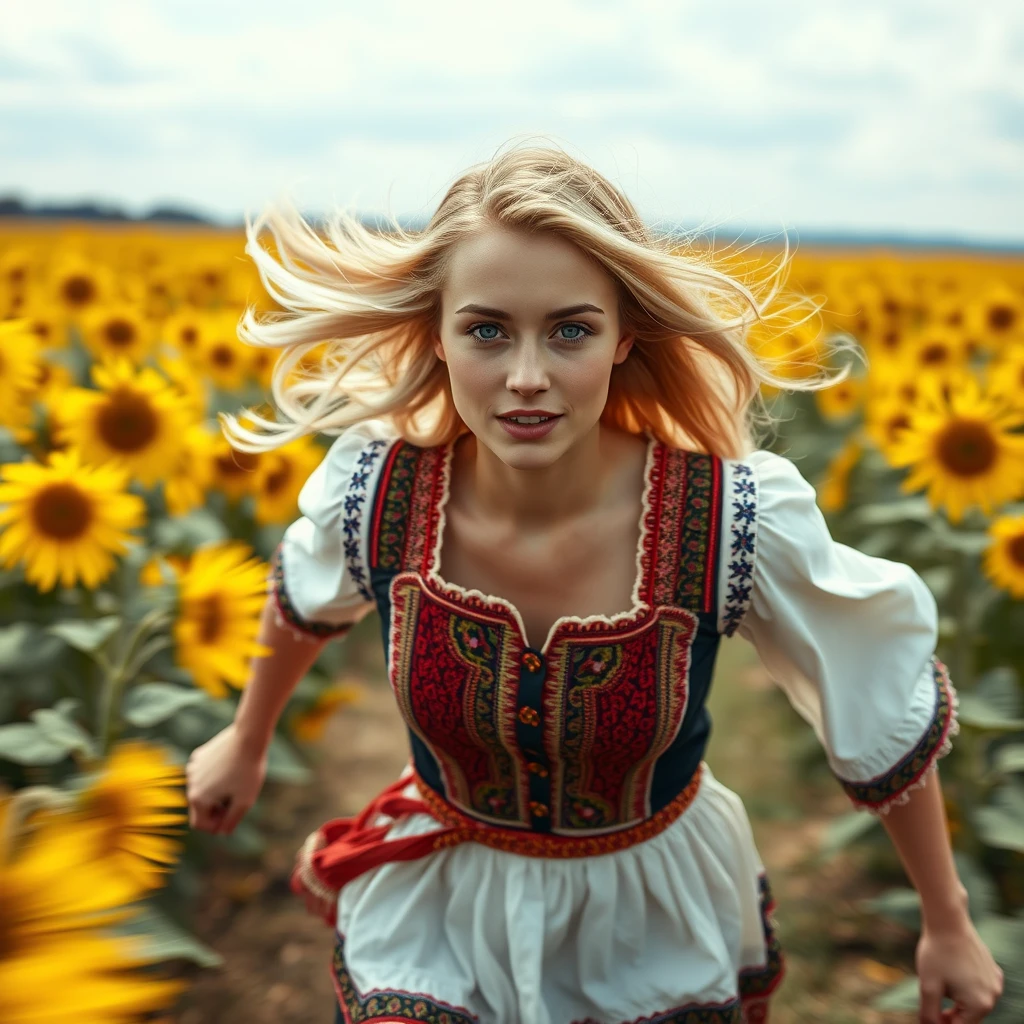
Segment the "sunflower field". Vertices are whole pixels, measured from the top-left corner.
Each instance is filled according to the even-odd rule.
[[[260,849],[263,838],[248,816],[229,838],[188,836],[183,767],[190,752],[230,723],[253,656],[272,552],[296,512],[298,491],[323,454],[327,440],[307,440],[258,456],[234,450],[220,434],[216,413],[266,404],[273,357],[240,344],[235,329],[243,308],[274,309],[236,233],[219,230],[10,222],[0,233],[0,833],[0,1020],[14,1024],[136,1022],[170,1010],[186,983],[166,971],[175,959],[213,967],[219,957],[189,934],[187,908],[199,897],[200,844],[211,841],[245,853]],[[1024,262],[971,254],[819,252],[795,256],[787,286],[825,302],[819,321],[751,340],[779,372],[794,378],[814,372],[829,334],[846,333],[862,345],[868,361],[826,392],[769,395],[782,426],[772,444],[815,482],[834,537],[865,552],[910,563],[928,583],[940,607],[940,653],[960,694],[960,738],[941,765],[950,832],[977,925],[1006,972],[1007,1021],[1024,1017],[1024,323]],[[309,770],[302,748],[317,738],[328,714],[358,695],[339,683],[345,645],[329,645],[289,702],[269,751],[268,780],[303,782]],[[886,881],[902,877],[878,818],[855,811],[835,821],[825,852],[857,844],[876,850],[875,869]],[[915,891],[894,884],[872,909],[914,928],[919,922]],[[797,738],[809,771],[828,771],[810,730]],[[916,1007],[916,993],[904,985],[886,994],[887,1007]],[[50,1010],[38,1003],[39,991],[59,993]]]

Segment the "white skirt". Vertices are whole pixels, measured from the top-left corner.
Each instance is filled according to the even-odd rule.
[[[525,856],[466,841],[415,860],[382,863],[345,884],[339,892],[335,944],[331,968],[341,1016],[345,1022],[426,1022],[436,1024],[640,1024],[751,1024],[768,1020],[769,997],[784,974],[784,959],[776,934],[771,891],[740,796],[720,783],[705,762],[699,789],[683,813],[662,832],[623,850],[600,855],[558,859]],[[430,813],[415,813],[394,821],[387,838],[423,833],[443,827]],[[412,781],[403,793],[419,798]]]

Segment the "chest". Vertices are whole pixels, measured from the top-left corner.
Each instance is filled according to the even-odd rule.
[[[508,601],[519,612],[529,645],[540,650],[557,619],[569,616],[614,615],[632,609],[640,532],[639,516],[626,506],[590,520],[540,533],[501,535],[461,514],[456,507],[449,508],[444,532],[439,573],[445,581]]]

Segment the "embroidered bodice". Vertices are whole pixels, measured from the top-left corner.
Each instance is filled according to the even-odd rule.
[[[302,490],[299,519],[290,526],[274,558],[273,587],[282,619],[302,635],[340,636],[367,612],[379,611],[389,680],[408,731],[413,766],[436,797],[484,824],[577,836],[616,832],[654,818],[685,790],[700,766],[712,725],[706,705],[721,637],[738,633],[754,644],[769,671],[824,744],[831,765],[855,805],[882,812],[923,781],[956,732],[954,689],[934,651],[938,616],[931,593],[910,566],[868,556],[831,540],[811,489],[790,461],[763,450],[737,461],[677,448],[648,437],[632,608],[614,616],[561,616],[539,649],[528,645],[520,612],[506,599],[446,582],[438,573],[454,445],[417,448],[370,421],[340,437]]]

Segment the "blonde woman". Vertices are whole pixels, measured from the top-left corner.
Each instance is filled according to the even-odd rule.
[[[827,376],[780,379],[751,353],[749,330],[793,323],[794,308],[776,303],[782,268],[756,289],[688,246],[648,229],[626,197],[596,171],[555,148],[514,147],[459,177],[423,231],[374,232],[339,212],[320,235],[290,207],[273,209],[248,227],[248,249],[283,313],[242,317],[243,341],[282,350],[273,379],[274,416],[224,417],[225,430],[239,448],[258,451],[310,433],[337,434],[278,550],[260,637],[275,653],[255,662],[233,725],[193,753],[188,769],[192,826],[230,834],[263,785],[267,744],[292,689],[325,644],[377,609],[391,687],[408,728],[409,760],[401,775],[356,817],[328,820],[299,850],[291,886],[333,928],[337,1020],[514,1024],[765,1021],[785,963],[774,920],[772,891],[743,805],[702,760],[711,725],[705,705],[720,637],[738,633],[754,644],[772,676],[815,730],[851,802],[884,818],[922,900],[924,921],[918,953],[924,1019],[938,1021],[942,994],[952,995],[972,1022],[995,1005],[1002,975],[971,925],[946,836],[936,764],[956,732],[956,693],[936,653],[936,603],[913,569],[833,543],[811,488],[790,460],[752,444],[751,431],[767,422],[758,387],[825,387]],[[263,226],[273,233],[274,255],[258,241]]]

